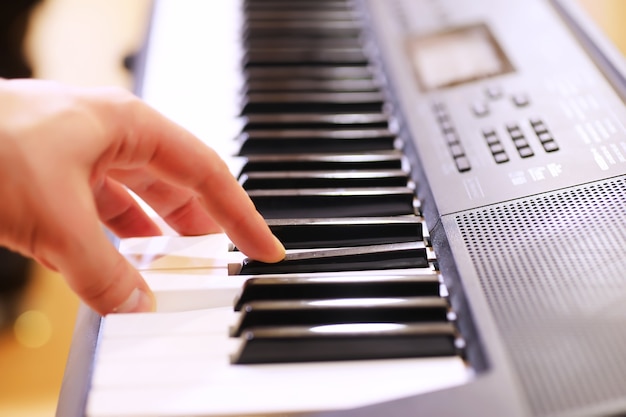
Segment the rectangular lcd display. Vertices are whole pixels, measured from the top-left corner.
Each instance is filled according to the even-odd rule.
[[[423,89],[428,90],[438,89],[457,85],[502,74],[513,71],[513,67],[487,26],[483,24],[479,24],[413,38],[408,41],[410,58],[416,74]]]

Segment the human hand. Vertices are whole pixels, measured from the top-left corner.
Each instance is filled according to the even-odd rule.
[[[182,235],[197,235],[224,231],[243,253],[252,258],[267,262],[280,261],[284,255],[284,248],[272,234],[250,200],[218,155],[187,131],[166,118],[129,93],[117,88],[81,89],[44,81],[28,80],[0,80],[0,193],[4,200],[0,206],[0,244],[35,259],[62,274],[70,286],[87,304],[100,313],[147,311],[154,309],[154,298],[143,278],[114,247],[107,238],[102,224],[121,237],[151,236],[160,234],[159,228],[128,192],[126,186],[143,199],[174,229]]]

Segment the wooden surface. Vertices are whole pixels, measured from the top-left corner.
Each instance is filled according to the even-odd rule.
[[[33,16],[29,38],[26,46],[37,77],[62,81],[80,85],[119,85],[131,88],[132,78],[121,66],[122,57],[137,48],[145,31],[150,0],[46,0]],[[56,404],[75,321],[78,300],[68,289],[61,276],[35,264],[32,279],[21,307],[23,314],[14,327],[0,334],[0,417],[50,417],[55,415]],[[626,13],[626,0],[579,0],[582,4],[615,41],[619,48],[626,53],[626,31],[622,20]]]

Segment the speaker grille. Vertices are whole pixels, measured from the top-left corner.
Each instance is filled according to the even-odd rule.
[[[507,349],[517,371],[534,415],[539,416],[566,415],[586,409],[601,409],[613,402],[626,400],[626,179],[619,178],[461,213],[456,220]]]

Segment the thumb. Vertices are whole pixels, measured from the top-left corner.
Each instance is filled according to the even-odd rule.
[[[81,237],[72,241],[61,254],[57,254],[52,262],[64,277],[74,292],[88,305],[100,314],[140,312],[155,311],[155,299],[147,284],[136,269],[121,255],[106,236],[101,226],[97,224],[89,233],[81,233]]]

